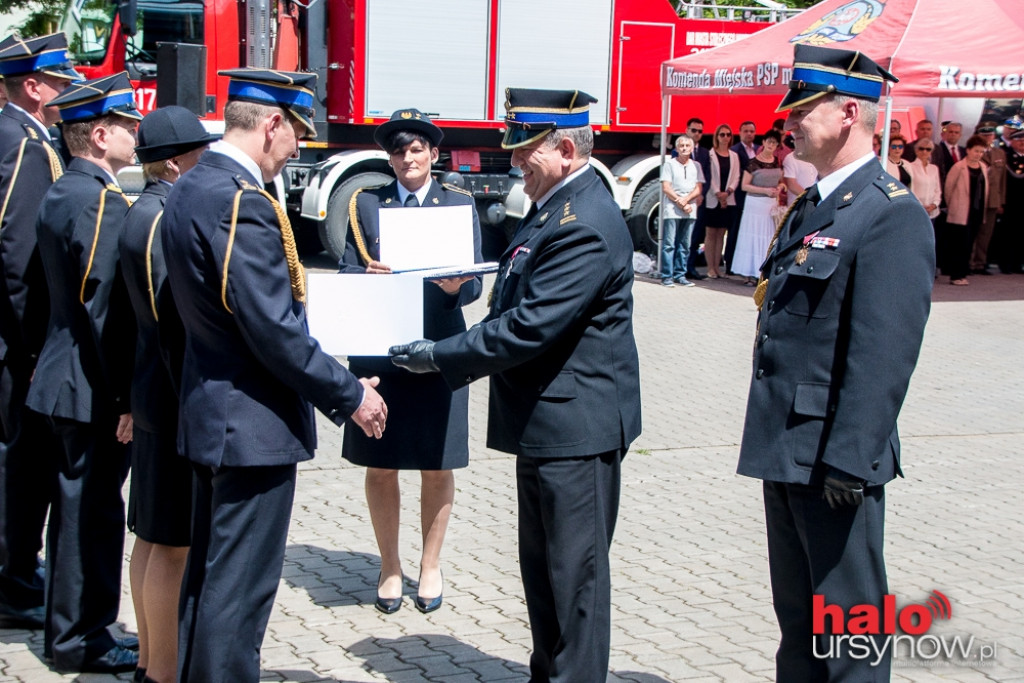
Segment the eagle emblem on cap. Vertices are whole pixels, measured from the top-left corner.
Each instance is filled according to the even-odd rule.
[[[401,118],[405,119],[409,119],[413,116],[411,112],[409,111],[402,111],[400,114]]]

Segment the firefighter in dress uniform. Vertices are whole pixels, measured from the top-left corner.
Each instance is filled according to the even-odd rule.
[[[395,367],[387,357],[350,357],[349,368],[357,376],[381,376],[381,393],[389,407],[389,430],[379,441],[352,430],[345,433],[342,454],[349,461],[366,467],[366,497],[382,560],[375,607],[388,615],[401,608],[403,575],[399,555],[400,496],[398,470],[419,470],[421,478],[421,524],[423,543],[415,606],[424,614],[440,608],[443,598],[443,582],[440,566],[440,555],[454,499],[455,487],[453,469],[468,466],[468,386],[453,391],[438,375],[414,375]],[[397,178],[385,186],[356,193],[350,201],[350,228],[340,272],[386,274],[392,269],[379,260],[379,212],[398,207],[470,206],[471,210],[475,262],[482,262],[479,220],[471,194],[462,188],[437,182],[430,175],[444,133],[426,115],[415,109],[402,109],[375,130],[374,139],[387,153]],[[424,335],[435,341],[466,331],[462,307],[479,298],[482,287],[479,276],[424,281],[423,298]]]
[[[36,217],[46,191],[65,170],[51,138],[51,128],[59,119],[59,110],[47,104],[80,76],[71,66],[64,33],[23,40],[10,36],[0,43],[0,73],[10,101],[0,114],[0,331],[0,465],[0,617],[16,624],[42,629],[44,618],[44,590],[38,560],[55,471],[55,454],[59,448],[44,418],[23,405],[45,336],[49,313],[49,296],[36,241]]]
[[[180,387],[178,449],[194,466],[196,485],[192,541],[182,591],[179,630],[178,676],[180,681],[254,683],[260,679],[260,650],[281,575],[299,461],[312,459],[316,445],[314,405],[337,424],[378,437],[385,431],[386,407],[374,388],[378,379],[357,379],[309,337],[305,311],[305,279],[286,212],[264,188],[297,152],[300,138],[316,136],[312,120],[315,74],[245,68],[220,73],[230,78],[224,134],[170,190],[160,228],[170,286],[186,335]]]
[[[776,657],[776,676],[778,681],[889,681],[891,649],[877,666],[844,650],[827,657],[829,633],[814,635],[812,606],[815,594],[847,613],[852,605],[881,605],[888,590],[883,554],[884,484],[901,474],[896,422],[919,352],[930,305],[935,262],[932,226],[922,206],[901,182],[882,170],[871,145],[883,83],[895,78],[861,53],[797,44],[793,76],[779,110],[790,110],[784,127],[794,135],[796,156],[815,165],[820,180],[795,202],[773,239],[754,297],[759,308],[751,381],[737,473],[762,480],[773,603],[782,634]]]
[[[73,157],[66,172],[47,192],[38,217],[37,232],[40,254],[50,290],[50,318],[45,341],[27,399],[27,406],[47,417],[62,445],[56,496],[52,503],[47,536],[47,597],[44,654],[51,654],[58,671],[118,672],[136,668],[138,653],[117,642],[107,629],[118,617],[126,517],[121,492],[130,465],[127,444],[131,437],[130,384],[136,325],[119,270],[118,242],[129,202],[117,184],[116,173],[134,161],[135,131],[141,116],[135,108],[133,91],[126,72],[115,75],[74,84],[51,102],[61,111],[63,140]]]
[[[641,428],[638,358],[632,326],[632,241],[621,212],[588,162],[593,143],[588,107],[596,100],[584,92],[508,88],[505,147],[512,150],[512,164],[522,169],[525,193],[534,203],[502,257],[487,317],[464,333],[435,342],[423,340],[391,348],[393,362],[414,372],[438,372],[453,390],[490,375],[487,446],[517,455],[520,563],[534,647],[530,663],[532,681],[603,681],[607,677],[610,641],[610,577],[608,553],[617,517],[622,459]]]

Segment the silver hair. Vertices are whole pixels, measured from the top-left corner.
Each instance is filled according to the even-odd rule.
[[[548,148],[556,146],[562,139],[567,138],[573,141],[576,148],[576,154],[580,157],[587,157],[591,154],[594,144],[594,133],[590,126],[577,127],[562,129],[556,129],[547,135],[545,139],[545,143]]]

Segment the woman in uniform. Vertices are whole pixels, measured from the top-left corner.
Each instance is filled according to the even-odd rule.
[[[350,357],[350,370],[360,376],[380,376],[378,389],[388,406],[388,427],[380,440],[368,438],[357,430],[345,429],[342,457],[367,468],[365,486],[368,505],[381,557],[381,571],[378,579],[376,609],[391,614],[402,606],[403,576],[399,553],[400,494],[399,470],[419,470],[421,477],[420,498],[422,549],[415,606],[423,613],[434,611],[442,605],[443,583],[440,556],[454,498],[454,470],[468,465],[468,387],[452,392],[439,374],[412,374],[394,366],[386,357]],[[356,193],[349,204],[350,228],[340,272],[346,273],[388,274],[392,268],[380,262],[378,212],[398,207],[471,205],[475,259],[482,262],[479,220],[471,194],[460,188],[439,183],[431,177],[432,164],[438,159],[442,131],[417,109],[398,110],[374,132],[374,139],[386,152],[397,179],[385,186]],[[424,337],[436,341],[467,330],[461,308],[479,297],[482,288],[479,276],[423,281]]]
[[[146,188],[127,213],[119,245],[121,267],[138,326],[131,401],[133,431],[128,526],[136,535],[129,571],[139,637],[139,668],[136,680],[175,681],[177,668],[177,609],[181,583],[191,539],[192,471],[189,461],[177,454],[178,400],[175,392],[185,334],[167,334],[176,315],[166,281],[167,274],[158,226],[170,188],[181,175],[193,167],[214,137],[209,136],[195,115],[185,108],[173,106],[154,110],[139,125],[136,152],[146,179]]]

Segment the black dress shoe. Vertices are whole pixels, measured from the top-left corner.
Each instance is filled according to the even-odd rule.
[[[0,602],[0,622],[7,626],[34,629],[40,629],[44,627],[45,613],[45,608],[42,606],[23,608],[17,608],[10,605],[5,602]]]
[[[137,636],[133,635],[126,635],[126,636],[114,639],[117,646],[128,650],[137,651],[139,650],[139,640]]]
[[[685,273],[686,277],[691,280],[695,280],[699,281],[707,278],[707,276],[695,271]]]
[[[403,598],[401,595],[396,598],[387,598],[381,597],[379,593],[380,581],[380,574],[378,577],[378,591],[375,602],[375,608],[379,611],[385,614],[392,614],[398,611],[402,607]]]
[[[443,602],[443,573],[442,576],[442,589],[441,594],[433,598],[424,598],[418,594],[415,597],[414,604],[415,602],[416,609],[425,614],[432,612],[440,608]]]
[[[432,612],[440,608],[443,602],[443,593],[429,600],[425,599],[418,595],[415,598],[415,605],[417,609],[424,614]]]
[[[378,595],[375,601],[375,608],[379,611],[385,614],[392,614],[396,612],[401,608],[403,600],[402,596],[395,598],[384,598]]]
[[[140,667],[135,669],[135,671],[132,679],[133,683],[144,683],[147,679],[146,672],[146,668]]]
[[[116,645],[102,655],[86,663],[79,669],[64,669],[59,666],[54,667],[60,672],[65,673],[79,672],[86,673],[118,673],[132,671],[137,668],[139,657],[138,653]]]

